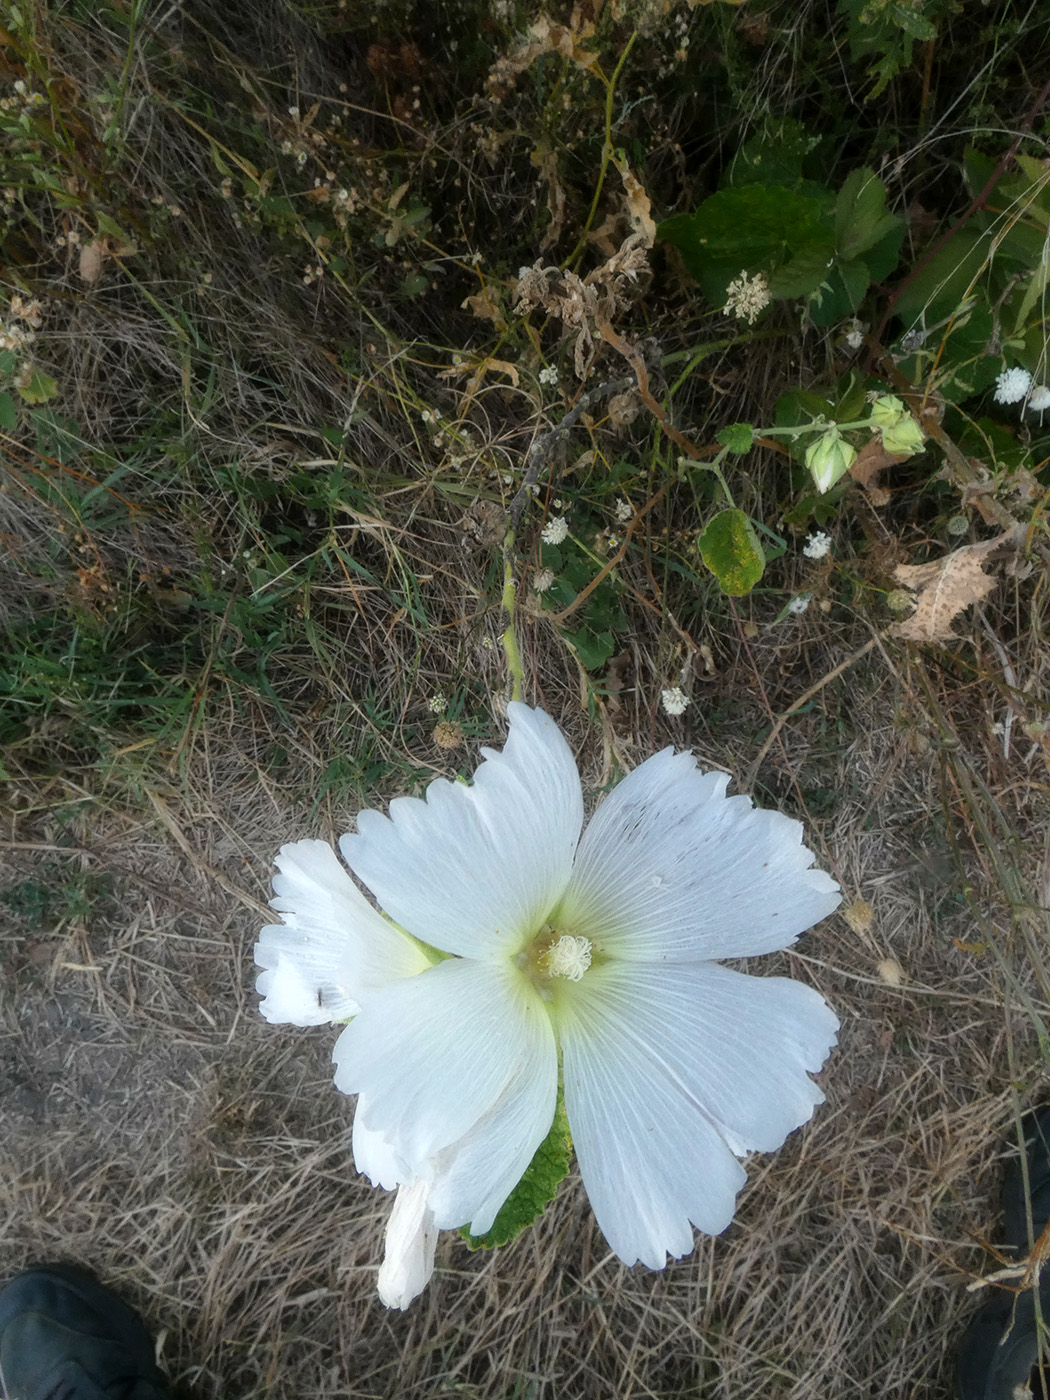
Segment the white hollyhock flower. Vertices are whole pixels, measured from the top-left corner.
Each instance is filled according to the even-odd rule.
[[[574,759],[560,731],[543,712],[512,702],[504,751],[487,751],[471,786],[438,779],[423,798],[396,798],[387,816],[366,810],[339,846],[348,865],[385,912],[372,908],[325,842],[303,841],[281,848],[273,903],[285,922],[263,929],[256,951],[264,1017],[304,1025],[351,1019],[335,1046],[336,1085],[358,1099],[353,1136],[355,1162],[377,1184],[398,1190],[381,1278],[384,1301],[404,1307],[431,1275],[434,1231],[468,1225],[475,1236],[486,1233],[553,1123],[561,1060],[567,1116],[583,1181],[605,1240],[623,1261],[659,1268],[694,1249],[693,1227],[716,1234],[728,1227],[745,1174],[738,1157],[779,1147],[823,1099],[812,1079],[833,1045],[838,1021],[817,992],[787,977],[751,977],[719,965],[718,959],[756,956],[786,947],[839,904],[838,885],[814,866],[799,823],[726,794],[727,775],[699,772],[692,754],[664,750],[637,767],[600,805],[583,834],[583,798]]]

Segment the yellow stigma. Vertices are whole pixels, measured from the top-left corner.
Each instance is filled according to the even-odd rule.
[[[575,982],[579,982],[592,963],[592,944],[586,937],[564,934],[543,954],[542,963],[543,969],[549,977],[562,977]]]

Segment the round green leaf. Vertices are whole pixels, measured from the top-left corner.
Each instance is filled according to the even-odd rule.
[[[17,391],[25,401],[31,404],[43,403],[58,394],[58,385],[54,377],[37,370],[33,370],[25,384],[16,384]]]
[[[754,434],[754,429],[749,423],[730,424],[717,433],[717,441],[735,454],[744,454],[749,451],[752,445]]]
[[[723,592],[732,596],[742,596],[748,594],[763,575],[765,558],[756,532],[747,513],[738,509],[728,509],[721,512],[710,521],[700,537],[699,547],[704,563],[716,577]]]

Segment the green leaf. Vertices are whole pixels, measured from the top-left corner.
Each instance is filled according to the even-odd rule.
[[[54,378],[38,370],[34,370],[25,385],[16,385],[17,391],[26,402],[33,404],[42,403],[56,396],[58,392],[58,384]]]
[[[900,260],[900,251],[905,231],[905,223],[898,220],[893,228],[888,231],[878,242],[866,251],[863,260],[872,281],[881,281],[888,277],[896,268]]]
[[[566,639],[575,647],[582,665],[588,670],[598,670],[609,660],[616,648],[614,639],[611,631],[597,631],[585,626],[575,633],[564,633]]]
[[[747,453],[752,446],[754,431],[752,425],[743,423],[728,425],[717,433],[717,441],[728,449],[732,453],[741,455]]]
[[[920,269],[913,280],[903,290],[894,309],[907,330],[917,323],[930,324],[953,313],[969,294],[973,283],[986,264],[989,248],[988,237],[974,228],[964,228],[950,238]]]
[[[5,392],[0,394],[0,430],[11,431],[15,428],[17,421],[17,407],[11,395]]]
[[[731,596],[742,596],[750,592],[761,577],[765,566],[765,557],[755,529],[746,513],[738,509],[728,509],[721,512],[710,521],[700,536],[699,547],[704,563],[716,577],[723,592]]]
[[[797,189],[811,182],[804,180],[807,159],[821,143],[821,138],[810,134],[790,116],[774,121],[768,117],[762,131],[748,139],[739,150],[731,166],[729,184],[736,186],[752,183],[759,183]]]
[[[813,323],[818,326],[828,326],[840,320],[858,308],[869,285],[868,271],[864,263],[860,260],[849,263],[836,262],[828,271],[827,277],[810,297],[809,312]]]
[[[134,243],[122,227],[112,218],[103,212],[97,212],[98,234],[112,237],[123,243]]]
[[[812,230],[811,235],[804,243],[799,242],[786,262],[773,270],[767,279],[772,296],[783,299],[809,295],[819,289],[828,275],[834,252],[834,239],[830,227],[821,226]]]
[[[902,226],[902,221],[887,211],[885,205],[885,186],[870,168],[864,167],[851,173],[841,190],[836,201],[835,216],[836,251],[843,261],[853,260],[874,246],[889,233]]]
[[[693,215],[677,215],[658,225],[658,236],[678,247],[691,274],[700,282],[706,296],[716,304],[724,300],[728,283],[743,271],[773,270],[796,256],[817,257],[815,249],[826,250],[825,262],[833,250],[832,230],[820,222],[826,209],[821,199],[779,186],[754,184],[720,190],[708,198]]]
[[[459,1232],[471,1249],[490,1248],[508,1243],[542,1214],[556,1193],[558,1186],[567,1174],[571,1163],[572,1145],[562,1092],[559,1091],[553,1122],[549,1133],[539,1147],[521,1179],[497,1214],[491,1230],[483,1236],[472,1236],[465,1225]]]

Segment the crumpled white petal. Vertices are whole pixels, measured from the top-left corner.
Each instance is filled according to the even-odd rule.
[[[361,1093],[357,1114],[367,1131],[381,1135],[395,1150],[409,1176],[422,1175],[434,1169],[431,1159],[460,1143],[490,1112],[489,1129],[468,1160],[498,1162],[503,1175],[528,1145],[503,1134],[531,1123],[535,1134],[542,1119],[532,1081],[553,1090],[554,1030],[540,1000],[526,989],[519,972],[508,960],[493,964],[451,958],[422,973],[371,994],[361,1013],[343,1031],[335,1048],[336,1084],[345,1094]],[[463,1205],[464,1219],[476,1217],[490,1187],[483,1178],[474,1180],[478,1198]],[[553,1096],[544,1133],[553,1115]]]
[[[517,949],[523,936],[536,931],[564,892],[583,820],[582,792],[574,759],[563,736],[547,715],[515,701],[508,708],[511,729],[502,753],[482,749],[484,758],[470,786],[440,779],[429,785],[425,799],[397,798],[390,805],[390,817],[368,810],[358,816],[358,835],[343,836],[340,846],[346,861],[392,919],[433,947],[464,956],[482,957]]]
[[[433,1274],[435,1250],[438,1230],[429,1202],[430,1182],[418,1177],[398,1190],[386,1231],[384,1260],[378,1275],[378,1290],[381,1301],[389,1308],[403,1310],[423,1291]]]
[[[719,772],[701,774],[692,755],[667,749],[647,760],[627,776],[600,805],[580,841],[574,871],[557,916],[560,926],[599,940],[607,953],[618,959],[692,961],[755,955],[783,948],[839,905],[839,886],[821,870],[812,868],[814,856],[802,843],[803,826],[778,812],[753,808],[747,796],[725,797],[728,776]]]
[[[715,965],[607,964],[592,970],[583,994],[567,1000],[558,1026],[564,1061],[566,1108],[581,1173],[598,1225],[620,1259],[662,1269],[668,1254],[678,1258],[693,1249],[692,1225],[715,1235],[729,1225],[745,1175],[734,1154],[779,1147],[788,1133],[808,1119],[823,1096],[807,1074],[820,1068],[834,1040],[838,1021],[816,991],[786,978],[753,978]]]
[[[255,962],[263,970],[255,983],[263,999],[259,1009],[268,1021],[306,1026],[347,1019],[358,1012],[361,998],[372,988],[418,973],[431,964],[426,952],[369,905],[329,845],[321,840],[305,840],[282,847],[275,863],[278,868],[271,906],[283,915],[284,923],[263,928],[254,951]]]

